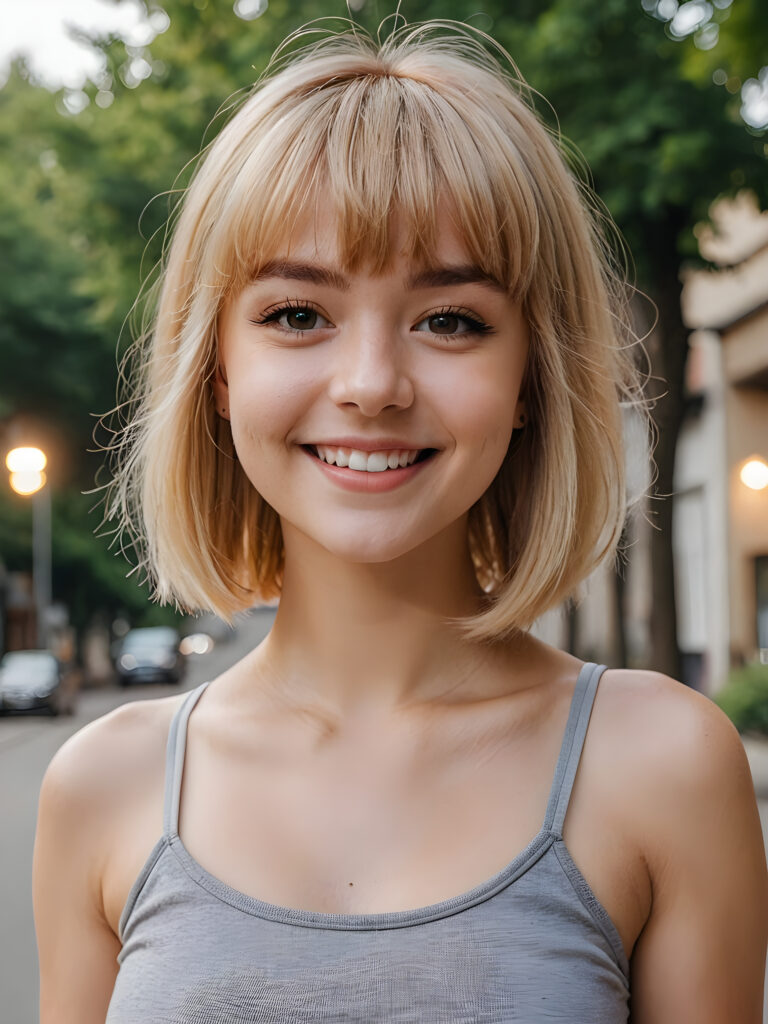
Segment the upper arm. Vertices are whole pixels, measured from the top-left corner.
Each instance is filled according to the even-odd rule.
[[[121,945],[103,916],[100,881],[102,864],[105,784],[104,760],[110,727],[101,720],[75,735],[59,750],[46,771],[40,794],[33,861],[33,900],[40,969],[40,1024],[104,1024],[118,967],[116,960]]]
[[[761,1024],[768,925],[768,876],[763,837],[749,765],[737,730],[712,701],[665,679],[659,693],[657,730],[638,809],[638,817],[646,834],[645,850],[653,889],[652,911],[634,949],[631,965],[632,1024]]]

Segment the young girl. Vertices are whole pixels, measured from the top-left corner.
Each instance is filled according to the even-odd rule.
[[[613,552],[625,514],[621,407],[636,396],[624,320],[589,206],[549,134],[525,102],[525,86],[467,29],[442,23],[398,30],[382,46],[351,32],[304,50],[263,81],[212,145],[185,198],[164,268],[162,292],[149,348],[140,358],[141,406],[128,430],[113,505],[145,542],[146,562],[160,598],[225,615],[280,594],[279,610],[268,638],[225,674],[183,696],[127,704],[77,733],[53,759],[42,786],[34,867],[43,1024],[373,1021],[427,1024],[620,1024],[674,1024],[760,1024],[768,921],[766,864],[754,792],[739,735],[712,701],[661,675],[586,664],[533,638],[528,627]]]

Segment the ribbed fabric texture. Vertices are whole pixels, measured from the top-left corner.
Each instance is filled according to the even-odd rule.
[[[190,692],[174,717],[168,738],[164,831],[132,888],[121,917],[119,971],[105,1024],[314,1024],[320,1022],[411,1024],[624,1024],[628,1021],[629,967],[618,932],[570,856],[561,835],[599,679],[605,667],[587,663],[578,677],[542,829],[522,852],[495,876],[457,897],[419,909],[375,914],[326,914],[276,906],[240,893],[209,874],[186,850],[178,834],[178,814],[188,717],[207,683]]]

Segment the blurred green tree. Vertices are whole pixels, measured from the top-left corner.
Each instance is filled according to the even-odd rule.
[[[250,87],[279,41],[303,22],[326,13],[321,3],[274,4],[267,17],[249,21],[237,18],[230,3],[175,0],[160,5],[149,0],[144,9],[159,31],[151,48],[127,45],[118,37],[82,38],[105,54],[105,73],[81,91],[63,89],[54,94],[31,80],[23,61],[16,61],[0,94],[0,421],[0,439],[7,447],[33,437],[49,453],[49,478],[54,489],[54,599],[67,602],[74,621],[81,628],[93,613],[125,611],[138,622],[163,621],[174,612],[151,604],[124,560],[93,534],[100,520],[91,488],[104,456],[93,451],[95,419],[116,403],[116,362],[131,338],[126,321],[140,287],[160,257],[163,235],[175,198],[187,179],[205,134],[210,139],[227,115],[229,98]],[[31,563],[31,518],[28,503],[0,487],[0,559],[10,570],[28,569]],[[95,443],[110,441],[102,432]]]

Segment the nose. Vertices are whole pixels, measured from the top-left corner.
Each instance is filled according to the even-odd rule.
[[[387,330],[382,324],[369,322],[350,329],[337,348],[329,392],[332,399],[338,406],[355,406],[364,416],[373,417],[384,411],[408,408],[414,401],[414,388],[402,343],[396,332]]]

